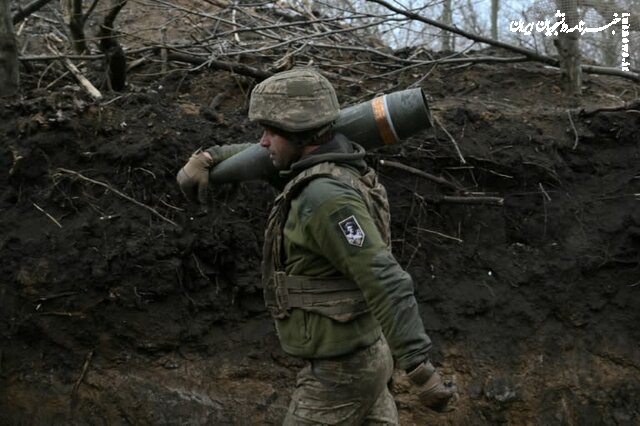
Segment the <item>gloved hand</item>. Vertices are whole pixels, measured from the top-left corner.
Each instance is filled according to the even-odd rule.
[[[458,400],[457,386],[452,382],[444,382],[430,361],[426,361],[411,371],[407,373],[409,378],[413,384],[419,387],[419,399],[425,406],[437,412],[447,412],[455,409],[454,404]]]
[[[185,166],[178,172],[177,179],[179,186],[186,197],[190,200],[195,202],[206,203],[207,190],[209,182],[209,175],[210,169],[225,160],[254,145],[253,143],[243,143],[221,146],[212,146],[204,151],[199,150],[195,152]]]
[[[209,173],[210,169],[214,164],[214,160],[209,152],[198,150],[193,154],[183,168],[181,168],[177,175],[177,181],[181,190],[187,199],[195,202],[206,203],[208,183],[209,183]]]

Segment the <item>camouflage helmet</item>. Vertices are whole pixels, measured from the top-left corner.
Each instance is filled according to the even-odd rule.
[[[334,121],[339,115],[340,110],[335,91],[330,82],[315,70],[308,68],[299,68],[276,74],[257,85],[252,92],[249,109],[249,119],[264,125],[271,126],[292,133],[301,132],[322,127]]]

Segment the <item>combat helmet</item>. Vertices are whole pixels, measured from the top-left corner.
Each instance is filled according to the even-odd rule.
[[[297,68],[279,73],[265,80],[256,86],[252,92],[249,109],[249,120],[291,133],[298,133],[325,127],[338,118],[340,110],[335,91],[330,82],[318,72],[310,68]]]

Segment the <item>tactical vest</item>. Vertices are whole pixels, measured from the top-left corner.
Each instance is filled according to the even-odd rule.
[[[385,243],[390,247],[390,218],[389,207],[385,188],[378,182],[376,172],[370,167],[364,175],[358,175],[346,167],[327,162],[323,162],[308,168],[290,180],[281,193],[275,200],[267,225],[263,254],[262,273],[265,303],[272,316],[280,319],[288,317],[291,308],[298,308],[326,316],[340,322],[346,322],[368,311],[362,292],[355,283],[345,278],[336,277],[326,278],[287,275],[285,271],[284,244],[284,228],[289,213],[291,201],[298,195],[311,180],[321,177],[327,177],[338,180],[357,191],[362,197]]]

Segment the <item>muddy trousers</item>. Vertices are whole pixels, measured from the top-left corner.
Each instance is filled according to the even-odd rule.
[[[398,415],[394,400],[387,386],[393,371],[393,359],[386,339],[382,338],[370,346],[348,355],[329,359],[313,360],[298,374],[296,386],[283,426],[306,425],[398,425]]]

